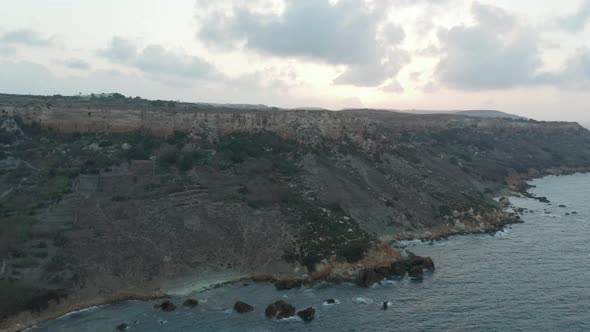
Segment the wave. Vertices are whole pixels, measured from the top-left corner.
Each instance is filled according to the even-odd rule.
[[[374,303],[374,300],[369,298],[361,297],[356,297],[352,299],[353,302],[359,304],[370,304]]]

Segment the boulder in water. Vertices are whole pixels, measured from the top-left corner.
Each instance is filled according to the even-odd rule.
[[[253,311],[254,311],[254,307],[246,303],[241,301],[237,301],[234,306],[234,310],[239,313],[247,313]]]
[[[198,306],[199,303],[198,300],[190,298],[191,299],[187,299],[183,302],[183,306],[186,307],[193,308],[197,306]]]
[[[275,301],[274,305],[277,309],[277,313],[276,318],[280,320],[281,319],[293,317],[295,315],[296,311],[294,307],[285,301],[280,300],[276,302]]]
[[[331,298],[329,299],[327,299],[322,302],[325,304],[335,304],[336,302],[336,300]]]
[[[128,329],[129,327],[129,325],[125,323],[122,323],[116,327],[116,330],[119,331],[124,331]]]
[[[170,301],[168,300],[165,301],[160,304],[154,306],[155,309],[159,309],[166,312],[170,312],[175,310],[176,309],[176,305]]]
[[[274,304],[269,304],[265,310],[265,316],[268,318],[276,317],[278,310],[277,306]]]
[[[298,312],[297,314],[302,320],[307,321],[312,321],[314,318],[315,314],[315,310],[313,307],[309,307],[305,309]]]

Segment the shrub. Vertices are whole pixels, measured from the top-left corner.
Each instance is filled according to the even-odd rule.
[[[57,233],[54,237],[53,241],[55,246],[59,247],[63,247],[69,242],[68,238],[61,233]]]
[[[64,270],[65,266],[65,257],[62,255],[55,255],[45,266],[45,270],[48,272],[56,272]]]
[[[106,140],[105,141],[101,141],[99,144],[99,147],[104,148],[104,147],[108,147],[113,145],[112,141]]]
[[[369,243],[364,241],[356,241],[354,242],[350,242],[346,245],[338,249],[336,252],[337,257],[345,259],[348,262],[353,263],[358,261],[362,259],[365,253],[369,248]]]
[[[35,267],[39,265],[39,261],[36,258],[32,257],[25,257],[17,260],[12,263],[13,268],[30,268]]]
[[[322,258],[321,256],[317,255],[308,255],[303,258],[301,263],[307,268],[308,272],[316,272],[316,265],[321,262]]]
[[[45,251],[34,251],[30,254],[34,257],[39,258],[46,258],[48,256],[48,252],[44,250]]]

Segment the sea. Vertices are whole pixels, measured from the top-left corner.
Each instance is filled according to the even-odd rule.
[[[162,312],[152,308],[157,302],[134,301],[97,307],[72,313],[32,328],[31,331],[115,331],[117,326],[123,323],[128,324],[128,331],[444,331],[590,331],[590,174],[575,174],[566,176],[549,176],[530,182],[534,187],[529,191],[537,196],[546,196],[551,203],[543,203],[533,199],[521,197],[510,197],[513,206],[525,209],[522,218],[525,223],[512,225],[494,234],[463,235],[432,243],[410,241],[398,244],[419,255],[432,257],[436,265],[436,271],[425,275],[422,282],[411,281],[407,278],[387,280],[370,288],[362,288],[352,284],[320,284],[310,287],[279,292],[272,285],[243,282],[194,294],[200,303],[195,309],[182,308],[181,304],[185,297],[171,298],[179,306],[174,312]],[[312,306],[316,311],[314,321],[307,322],[294,318],[279,321],[265,318],[264,310],[267,305],[278,300],[287,301],[299,310]],[[249,303],[256,309],[243,315],[233,311],[233,305],[237,300]],[[328,299],[335,299],[335,304],[324,303]],[[387,309],[383,308],[383,301],[388,301]]]

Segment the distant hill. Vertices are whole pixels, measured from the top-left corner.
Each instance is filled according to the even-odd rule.
[[[474,117],[495,118],[518,119],[526,120],[527,118],[517,115],[503,112],[494,110],[469,110],[465,111],[460,111],[455,113],[455,114],[460,115],[464,115]]]
[[[394,110],[397,112],[409,113],[414,114],[451,114],[483,118],[493,118],[514,119],[518,119],[525,120],[528,118],[512,114],[503,112],[495,110],[467,110],[461,111],[451,110],[445,111],[417,110]]]

